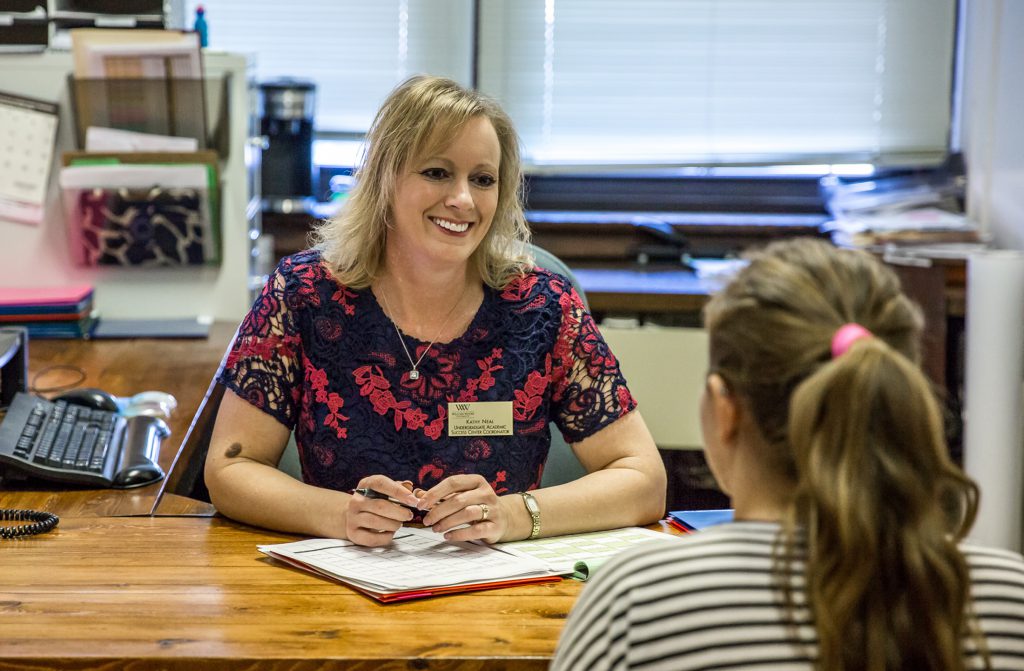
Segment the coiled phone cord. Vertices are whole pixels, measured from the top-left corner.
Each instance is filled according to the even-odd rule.
[[[0,539],[11,539],[45,533],[53,529],[59,523],[59,518],[52,513],[29,510],[9,509],[0,509],[0,522],[20,522],[25,523],[12,526],[0,526]]]

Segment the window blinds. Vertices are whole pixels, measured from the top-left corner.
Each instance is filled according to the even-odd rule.
[[[850,163],[903,164],[937,161],[945,154],[949,136],[956,0],[479,0],[478,79],[480,88],[501,100],[523,136],[526,160],[535,165],[730,165]],[[285,4],[268,0],[206,0],[211,48],[255,53],[257,79],[296,76],[317,81],[317,130],[364,131],[387,92],[407,75],[426,71],[470,83],[473,42],[473,0],[292,0]],[[183,0],[185,23],[190,26],[197,0]]]
[[[516,121],[532,161],[538,164],[647,163],[713,165],[852,162],[899,163],[937,160],[945,153],[949,125],[956,0],[574,0],[523,0],[508,2],[482,1],[479,86],[500,99]]]
[[[397,83],[414,74],[427,73],[448,76],[468,85],[471,68],[472,23],[471,0],[273,0],[184,0],[183,17],[186,27],[191,27],[197,4],[206,7],[210,48],[251,54],[255,65],[255,78],[260,81],[287,76],[313,80],[316,84],[316,130],[365,132],[382,100]]]

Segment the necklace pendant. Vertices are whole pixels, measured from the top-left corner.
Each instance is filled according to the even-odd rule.
[[[419,379],[420,375],[419,371],[415,369],[413,369],[408,372],[408,375],[409,379],[414,381]]]

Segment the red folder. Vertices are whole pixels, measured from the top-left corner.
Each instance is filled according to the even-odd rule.
[[[289,557],[270,553],[274,560],[344,585],[381,603],[392,603],[444,595],[487,590],[530,584],[558,582],[564,578],[560,575],[546,575],[504,579],[481,582],[413,589],[396,592],[379,592],[349,582],[337,576],[318,569],[316,566],[297,561]]]

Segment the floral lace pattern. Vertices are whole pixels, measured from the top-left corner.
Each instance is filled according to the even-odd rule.
[[[486,287],[483,303],[464,334],[449,343],[435,343],[423,357],[418,380],[409,379],[410,367],[393,325],[369,289],[352,290],[337,283],[314,250],[284,257],[243,322],[219,380],[244,399],[295,430],[304,480],[313,485],[341,490],[353,489],[364,476],[380,473],[427,489],[453,474],[480,473],[499,494],[538,487],[550,444],[549,421],[554,421],[568,442],[580,442],[634,409],[637,405],[596,325],[566,278],[541,269],[516,279],[499,292]],[[447,437],[448,402],[512,401],[514,436]],[[414,359],[423,355],[428,343],[402,335]]]

